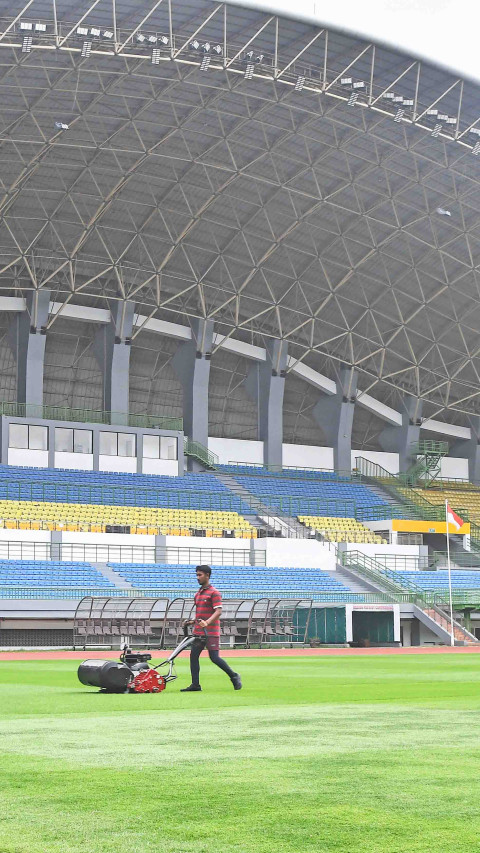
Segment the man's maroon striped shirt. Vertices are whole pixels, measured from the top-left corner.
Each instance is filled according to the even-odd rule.
[[[201,587],[196,594],[194,599],[196,608],[196,620],[200,619],[205,620],[209,619],[217,608],[222,606],[221,593],[210,583],[207,587]],[[208,625],[206,629],[208,637],[208,645],[209,647],[218,649],[219,645],[220,629],[220,619]],[[204,629],[196,622],[193,632],[196,636],[204,636]]]

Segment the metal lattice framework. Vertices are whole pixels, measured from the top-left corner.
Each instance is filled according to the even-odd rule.
[[[11,296],[48,286],[60,308],[48,321],[53,333],[67,304],[102,306],[112,300],[133,300],[142,315],[183,322],[189,317],[213,318],[219,333],[254,342],[270,337],[285,338],[293,358],[335,376],[335,364],[354,364],[362,374],[361,387],[387,403],[400,391],[424,397],[430,417],[449,408],[457,422],[480,410],[478,329],[480,324],[480,92],[478,85],[382,46],[250,8],[204,0],[29,0],[25,3],[6,1],[0,23],[0,292]],[[140,346],[144,329],[133,332]]]

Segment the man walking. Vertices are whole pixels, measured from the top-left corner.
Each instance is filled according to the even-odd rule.
[[[196,638],[191,648],[190,657],[190,666],[192,682],[189,687],[185,688],[180,692],[196,692],[201,691],[199,678],[200,668],[200,654],[207,647],[210,660],[226,673],[229,677],[235,690],[240,690],[242,686],[240,675],[232,670],[219,654],[220,640],[220,616],[222,611],[221,594],[210,582],[211,572],[211,567],[207,565],[201,565],[196,567],[196,575],[200,588],[195,597],[196,616],[194,620],[187,620],[184,625],[195,624],[193,632]],[[204,632],[207,631],[207,639]]]

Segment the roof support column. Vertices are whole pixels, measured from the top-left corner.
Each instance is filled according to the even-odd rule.
[[[286,341],[277,339],[266,341],[266,360],[252,366],[245,381],[245,387],[250,397],[257,405],[258,438],[264,443],[264,465],[281,469],[282,465],[283,421],[283,402],[288,351]]]
[[[312,412],[314,418],[321,428],[329,444],[333,446],[334,458],[334,471],[350,471],[352,466],[351,461],[351,441],[356,397],[357,375],[353,368],[344,367],[337,382],[337,390],[335,395],[328,397],[324,396],[318,402]]]
[[[50,299],[50,289],[40,289],[28,292],[25,299],[26,303],[26,311],[16,314],[10,328],[10,342],[16,361],[17,387],[17,402],[38,407],[43,405],[43,386],[46,337],[46,328],[48,320]]]
[[[199,443],[206,447],[208,446],[208,426],[209,422],[208,411],[208,398],[212,343],[213,337],[213,321],[202,319],[193,319],[191,322],[192,338],[179,346],[172,360],[172,365],[183,387],[183,408],[184,432],[188,439]]]
[[[471,482],[480,482],[480,416],[470,416],[468,420],[471,432],[471,439],[457,440],[449,450],[449,456],[460,458],[467,458],[468,462],[468,477]]]
[[[399,457],[399,472],[404,473],[416,462],[416,455],[411,446],[419,443],[420,435],[420,429],[422,421],[422,414],[423,400],[416,397],[405,397],[402,409],[402,424],[398,426],[388,426],[379,434],[379,441],[383,451],[398,453]]]
[[[129,373],[130,347],[134,315],[134,301],[121,301],[115,303],[111,311],[111,321],[97,331],[94,343],[94,351],[102,372],[103,380],[103,407],[105,411],[115,413],[115,423],[127,423],[129,408]]]

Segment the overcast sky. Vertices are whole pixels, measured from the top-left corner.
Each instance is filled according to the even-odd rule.
[[[321,23],[386,42],[403,50],[431,60],[476,80],[480,80],[480,60],[479,35],[480,2],[472,0],[327,0],[246,0],[234,0],[244,5],[263,6],[296,15],[300,14],[317,20]]]

